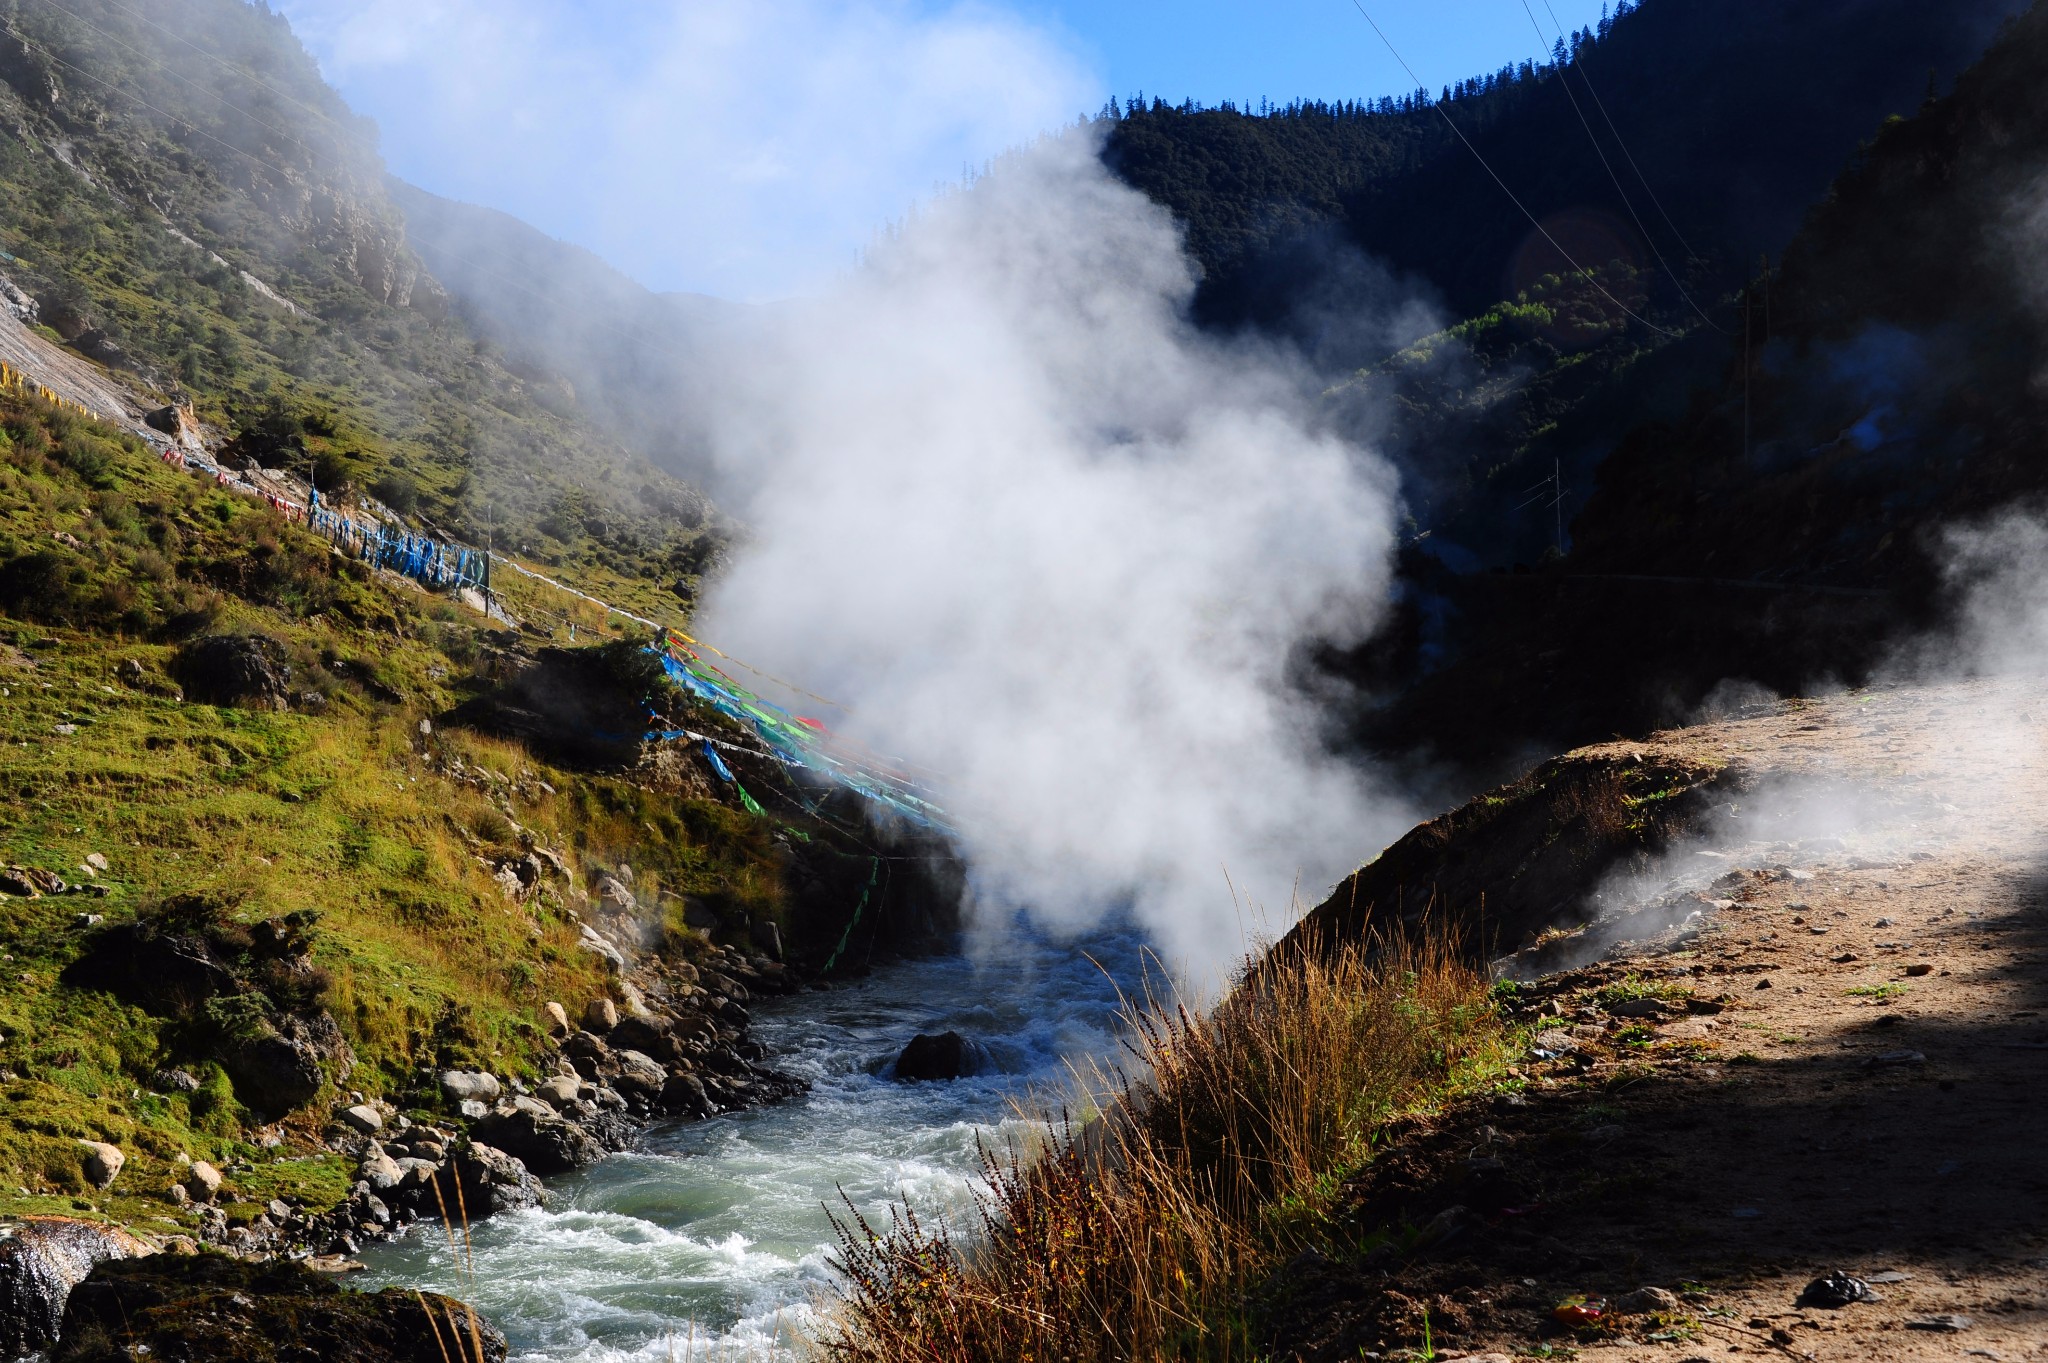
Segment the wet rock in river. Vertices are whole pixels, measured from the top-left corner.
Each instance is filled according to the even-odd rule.
[[[446,1298],[391,1287],[373,1294],[344,1290],[329,1277],[287,1259],[255,1264],[212,1253],[103,1263],[71,1293],[52,1363],[139,1363],[172,1360],[231,1359],[257,1363],[442,1363],[456,1352],[475,1363],[480,1342],[483,1363],[502,1363],[508,1350],[503,1335],[478,1316],[472,1331],[470,1310]],[[443,1332],[460,1322],[459,1342],[450,1343]]]
[[[580,1125],[563,1120],[537,1102],[533,1105],[548,1115],[521,1108],[496,1111],[475,1124],[473,1131],[476,1138],[518,1159],[532,1172],[544,1176],[568,1171],[592,1163],[603,1155],[604,1149],[595,1138]]]
[[[57,1340],[68,1298],[98,1263],[150,1253],[149,1248],[129,1233],[112,1227],[66,1218],[32,1218],[0,1243],[0,1358],[11,1359],[44,1350]]]
[[[951,1080],[980,1073],[983,1059],[982,1049],[953,1030],[934,1035],[922,1034],[916,1035],[897,1058],[894,1077],[908,1081]]]

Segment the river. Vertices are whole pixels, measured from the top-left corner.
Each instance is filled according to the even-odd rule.
[[[970,1213],[980,1167],[978,1144],[1030,1139],[1018,1106],[1063,1089],[1070,1067],[1109,1057],[1116,1049],[1118,993],[1142,976],[1143,946],[1135,936],[1105,935],[1069,945],[1015,937],[982,954],[890,964],[859,983],[757,1004],[752,1032],[777,1065],[810,1081],[808,1093],[786,1104],[705,1121],[653,1126],[635,1149],[549,1183],[549,1207],[482,1221],[471,1232],[472,1275],[436,1224],[365,1252],[367,1288],[388,1284],[442,1291],[471,1301],[509,1336],[513,1359],[603,1363],[626,1359],[768,1360],[812,1320],[813,1304],[831,1283],[829,1207],[844,1194],[874,1221],[886,1224],[891,1206],[907,1196],[919,1212]],[[998,1071],[950,1083],[898,1084],[882,1072],[913,1034],[952,1029],[986,1045]]]

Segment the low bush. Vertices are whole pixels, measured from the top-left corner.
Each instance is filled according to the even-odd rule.
[[[1078,1130],[1054,1126],[1040,1156],[989,1155],[975,1234],[925,1224],[907,1204],[881,1229],[853,1210],[839,1228],[844,1286],[820,1343],[825,1356],[846,1363],[1049,1363],[1053,1360],[1221,1360],[1254,1356],[1244,1304],[1250,1291],[1280,1264],[1306,1248],[1330,1249],[1326,1210],[1345,1173],[1369,1158],[1373,1136],[1392,1116],[1433,1100],[1501,1063],[1503,1034],[1483,980],[1441,939],[1393,944],[1360,942],[1254,961],[1224,1003],[1207,1016],[1155,1003],[1132,1009],[1132,1048],[1144,1077],[1112,1086],[1105,1114]]]

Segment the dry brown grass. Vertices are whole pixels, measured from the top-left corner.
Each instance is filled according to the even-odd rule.
[[[825,1357],[841,1363],[1073,1363],[1083,1360],[1226,1360],[1255,1358],[1246,1295],[1287,1258],[1323,1239],[1321,1216],[1346,1172],[1365,1160],[1374,1134],[1392,1114],[1429,1101],[1496,1059],[1500,1035],[1483,980],[1440,937],[1401,943],[1357,943],[1254,962],[1227,1000],[1207,1017],[1153,1002],[1132,1009],[1133,1049],[1145,1078],[1117,1086],[1105,1116],[1076,1131],[1062,1123],[1037,1159],[989,1155],[978,1228],[969,1233],[927,1225],[907,1205],[881,1230],[853,1211],[840,1226],[844,1284],[817,1346]]]

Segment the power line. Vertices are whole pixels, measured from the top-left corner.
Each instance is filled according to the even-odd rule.
[[[1573,51],[1571,64],[1577,68],[1588,90],[1622,153],[1658,212],[1693,262],[1701,264],[1701,257],[1690,246],[1664,207],[1627,147],[1591,80],[1584,63],[1577,51]],[[1555,26],[1563,32],[1549,0],[1543,0]]]
[[[1505,195],[1561,257],[1604,297],[1625,315],[1653,332],[1677,340],[1682,334],[1657,325],[1630,308],[1604,286],[1593,273],[1574,258],[1510,188],[1451,117],[1440,100],[1434,106],[1447,125]],[[1366,9],[1361,0],[1352,0],[1353,4],[1420,90],[1426,91],[1418,75]]]
[[[1623,186],[1562,71],[1559,72],[1559,81],[1622,202],[1661,266],[1684,300],[1710,329],[1726,334],[1699,305],[1667,261]],[[1522,5],[1541,43],[1545,36],[1527,0],[1522,0]],[[1550,0],[1543,0],[1548,10]],[[1564,36],[1560,26],[1560,39]],[[1573,64],[1578,60],[1574,53]]]

